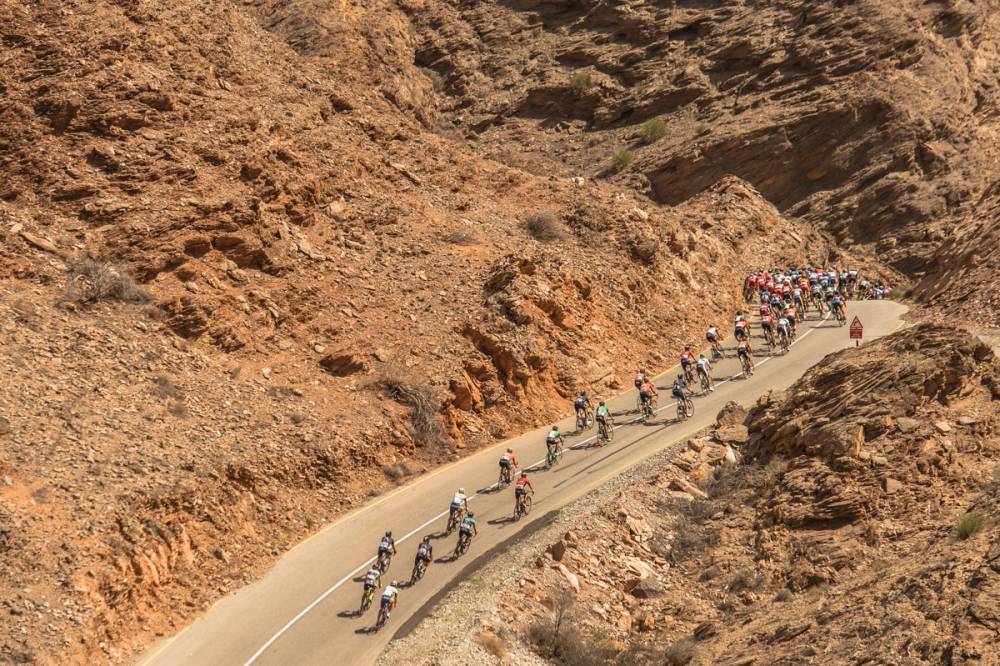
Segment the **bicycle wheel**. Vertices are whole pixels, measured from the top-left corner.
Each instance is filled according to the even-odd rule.
[[[522,501],[523,508],[522,506],[523,515],[527,515],[530,511],[532,504],[532,499],[530,495],[525,495]]]
[[[686,417],[686,412],[681,402],[678,402],[677,407],[677,421],[683,421]]]

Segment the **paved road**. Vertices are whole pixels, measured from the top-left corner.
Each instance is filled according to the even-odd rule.
[[[839,327],[834,320],[820,321],[815,318],[800,325],[799,338],[788,354],[763,360],[751,378],[738,377],[739,365],[733,357],[721,361],[716,368],[717,391],[695,399],[695,417],[676,424],[675,403],[669,398],[669,383],[676,370],[658,378],[662,387],[659,412],[650,424],[622,424],[610,445],[593,447],[592,432],[567,439],[572,448],[555,468],[530,473],[536,490],[533,513],[516,523],[508,521],[513,509],[513,490],[494,491],[499,455],[504,446],[512,446],[522,465],[545,459],[544,430],[531,432],[428,474],[341,518],[285,555],[263,579],[223,599],[186,630],[154,650],[142,662],[151,665],[219,666],[341,664],[372,663],[396,631],[434,596],[455,583],[473,560],[531,524],[657,451],[710,425],[719,409],[731,399],[748,405],[766,390],[786,387],[829,352],[851,345],[847,327]],[[385,578],[408,580],[417,543],[422,535],[443,531],[450,496],[461,485],[471,494],[470,505],[480,523],[480,535],[458,562],[440,561],[453,553],[457,534],[434,540],[436,561],[416,587],[401,590],[399,604],[388,625],[378,634],[367,633],[377,617],[377,601],[364,617],[352,616],[359,604],[362,588],[359,580],[385,528],[395,531],[399,552]],[[864,323],[867,341],[899,328],[904,306],[888,301],[849,304],[849,318],[857,313]],[[631,391],[610,401],[619,425],[634,418],[635,391]],[[559,424],[566,432],[574,429],[571,419]]]

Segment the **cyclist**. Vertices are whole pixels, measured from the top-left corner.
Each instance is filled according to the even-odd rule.
[[[791,340],[789,327],[790,323],[788,319],[784,316],[783,316],[778,319],[777,325],[778,335],[783,344],[789,344],[790,340]]]
[[[393,580],[384,590],[381,597],[381,612],[388,614],[390,612],[395,609],[398,597],[398,589],[399,581]]]
[[[517,466],[517,462],[512,449],[508,447],[505,452],[501,456],[499,462],[501,474],[504,475],[509,482],[512,477],[513,471]]]
[[[604,400],[600,400],[597,408],[596,409],[595,417],[599,425],[609,429],[613,426],[613,416],[610,411]]]
[[[391,530],[387,530],[381,540],[378,547],[377,560],[380,561],[384,558],[387,560],[390,555],[396,555],[396,549]]]
[[[366,597],[370,590],[377,589],[381,584],[381,572],[373,563],[372,567],[366,574],[364,582],[364,594]]]
[[[526,472],[522,471],[520,476],[515,484],[515,503],[519,504],[526,493],[529,489],[533,495],[534,493],[533,487],[527,476]]]
[[[564,441],[561,433],[556,425],[553,425],[548,433],[546,437],[546,443],[547,449],[551,452],[554,447],[563,445]]]
[[[846,316],[845,314],[844,303],[842,297],[838,294],[833,297],[831,301],[831,305],[838,317],[842,318]]]
[[[752,349],[748,340],[744,339],[745,340],[740,340],[737,346],[737,355],[740,360],[746,359],[750,371],[752,372],[754,366],[752,356]]]
[[[652,383],[647,380],[640,388],[640,398],[643,408],[649,405],[650,401],[657,397],[658,395]]]
[[[690,409],[692,405],[691,401],[687,394],[685,389],[687,385],[683,374],[679,374],[672,387],[672,396],[677,399],[682,401],[685,405],[685,409]]]
[[[709,359],[703,354],[700,355],[697,361],[697,371],[700,376],[704,378],[708,386],[708,392],[714,392],[714,387],[711,375],[712,368]]]
[[[450,512],[453,522],[457,523],[468,510],[468,500],[463,486],[456,492],[450,505]]]
[[[466,546],[470,542],[472,537],[478,535],[477,523],[472,512],[468,512],[459,529],[459,540],[466,539]]]
[[[774,333],[774,320],[770,312],[766,314],[761,314],[761,325],[763,333],[769,344],[773,345],[774,341],[773,337]]]
[[[708,328],[706,332],[706,340],[712,345],[716,344],[719,340],[718,328],[715,324],[711,324]]]
[[[592,408],[591,402],[588,395],[585,391],[581,391],[575,400],[574,404],[575,408],[575,412],[578,420],[585,420],[588,410]]]
[[[734,327],[734,335],[737,340],[746,340],[749,336],[749,325],[742,313],[737,316]]]
[[[784,315],[788,320],[790,330],[794,335],[796,328],[796,318],[797,312],[795,306],[790,306],[784,309]]]
[[[692,367],[695,363],[695,355],[690,346],[686,346],[680,357],[680,364],[682,368],[684,376],[693,378],[694,374],[694,368]]]
[[[414,571],[422,560],[428,567],[431,562],[433,555],[433,549],[430,540],[430,536],[428,535],[423,537],[422,541],[419,545],[416,554],[414,562]]]
[[[638,371],[634,381],[635,388],[638,390],[641,386],[646,381],[647,377],[644,369],[640,368]]]

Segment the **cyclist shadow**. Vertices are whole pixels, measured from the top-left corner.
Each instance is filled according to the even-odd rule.
[[[512,516],[505,516],[507,517],[498,518],[487,521],[487,525],[504,525],[509,524],[515,522]]]
[[[477,489],[476,494],[490,494],[498,492],[504,488],[496,483],[487,486],[482,488]]]
[[[529,467],[522,470],[525,472],[535,473],[547,470],[549,468],[544,463],[540,463]]]
[[[453,552],[446,556],[436,559],[435,562],[444,564],[449,563],[453,563],[457,561],[460,557],[457,553]]]
[[[363,615],[361,611],[357,609],[351,610],[345,610],[337,613],[337,617],[344,618],[357,618]]]

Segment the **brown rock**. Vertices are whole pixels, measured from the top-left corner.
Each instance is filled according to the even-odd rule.
[[[723,443],[730,444],[745,444],[749,439],[749,435],[748,428],[743,425],[729,425],[717,428],[715,432],[715,438]]]
[[[561,561],[565,555],[567,547],[565,541],[560,540],[549,546],[548,551],[556,562]]]
[[[716,418],[716,426],[719,428],[726,426],[742,425],[747,417],[747,410],[737,403],[733,401],[729,401],[719,412]]]
[[[893,494],[899,491],[902,487],[901,482],[891,477],[888,477],[883,480],[884,489],[886,494]]]
[[[907,434],[917,430],[920,426],[920,422],[915,419],[904,417],[898,417],[895,422],[897,428],[901,433]]]

